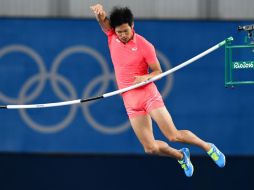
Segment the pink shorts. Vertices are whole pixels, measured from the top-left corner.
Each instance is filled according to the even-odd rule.
[[[162,98],[157,88],[154,83],[151,83],[147,85],[146,86],[131,90],[126,92],[122,94],[123,99],[126,110],[129,117],[130,118],[141,115],[145,115],[149,113],[154,109],[165,106]]]

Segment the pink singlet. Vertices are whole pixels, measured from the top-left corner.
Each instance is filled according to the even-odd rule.
[[[112,60],[114,67],[117,82],[119,89],[121,89],[133,85],[136,76],[140,76],[148,74],[149,70],[149,65],[157,62],[155,50],[152,44],[148,42],[145,38],[135,33],[132,40],[125,44],[120,41],[115,33],[113,29],[109,30],[111,31],[106,32],[108,39],[108,43]],[[128,91],[122,94],[122,95],[127,113],[130,118],[140,115],[145,115],[154,109],[164,106],[162,98],[154,83],[150,83],[142,87]]]

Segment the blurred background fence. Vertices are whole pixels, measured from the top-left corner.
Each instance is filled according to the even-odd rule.
[[[89,0],[0,0],[0,16],[11,16],[34,17],[56,17],[79,18],[89,18],[93,17],[89,9],[89,6],[98,2],[104,5],[105,9],[108,10],[114,5],[129,6],[133,11],[136,18],[161,19],[216,19],[231,20],[248,19],[252,20],[254,16],[253,10],[254,4],[253,0],[176,0],[159,0],[155,1],[151,0],[103,0],[99,1]]]

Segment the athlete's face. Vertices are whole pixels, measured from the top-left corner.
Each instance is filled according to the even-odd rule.
[[[126,43],[133,38],[133,25],[131,26],[130,27],[128,23],[125,23],[119,26],[115,27],[115,32],[121,42],[122,41],[124,43]]]

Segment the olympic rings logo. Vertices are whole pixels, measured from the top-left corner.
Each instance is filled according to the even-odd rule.
[[[114,81],[114,74],[110,72],[108,64],[109,64],[103,56],[99,52],[92,48],[87,46],[81,45],[72,46],[67,48],[57,55],[52,64],[50,71],[47,71],[46,66],[41,56],[33,49],[27,46],[19,44],[14,44],[3,47],[0,51],[0,59],[9,54],[17,52],[29,57],[36,63],[39,72],[26,80],[22,86],[17,98],[13,98],[4,94],[0,90],[0,101],[1,101],[7,104],[28,104],[35,100],[43,91],[45,87],[46,81],[49,81],[55,94],[61,101],[65,101],[77,99],[81,97],[90,97],[91,93],[99,83],[101,87],[97,90],[97,94],[102,94],[106,93],[109,86],[110,81]],[[40,133],[54,133],[59,132],[70,125],[74,119],[79,107],[81,107],[83,115],[87,122],[97,131],[106,134],[117,134],[122,133],[130,127],[129,120],[123,123],[113,127],[106,126],[95,119],[90,110],[91,106],[95,102],[89,102],[81,106],[71,105],[68,113],[62,121],[52,125],[44,125],[34,121],[25,109],[18,110],[22,119],[27,126]],[[78,95],[74,86],[69,79],[58,72],[62,62],[67,58],[76,53],[88,55],[94,58],[99,64],[103,73],[99,76],[95,76],[84,89],[82,95]],[[172,87],[173,79],[172,74],[166,78],[166,85],[164,85],[162,92],[162,96],[166,97],[169,93]],[[157,56],[165,70],[169,70],[171,68],[170,63],[166,56],[157,50]],[[64,86],[70,95],[66,95],[59,85],[59,83]],[[37,85],[31,93],[29,89],[37,83]]]

